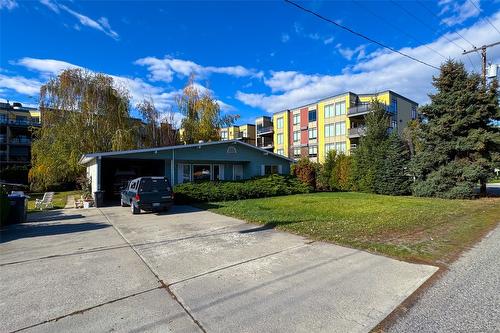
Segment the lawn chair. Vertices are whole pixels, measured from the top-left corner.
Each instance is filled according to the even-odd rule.
[[[43,208],[53,208],[53,200],[54,192],[45,192],[42,199],[36,199],[35,202],[35,208],[38,209],[43,210]]]

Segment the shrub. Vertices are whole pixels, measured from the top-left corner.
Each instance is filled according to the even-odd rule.
[[[317,174],[320,167],[317,163],[313,163],[307,158],[301,158],[297,163],[292,166],[292,174],[297,177],[300,181],[314,189],[316,189],[317,184],[316,179]]]
[[[197,202],[209,202],[224,201],[266,197],[304,193],[309,193],[313,189],[296,178],[291,176],[271,175],[272,176],[254,178],[249,180],[239,181],[206,182],[196,183],[186,183],[175,186],[174,190],[176,203],[183,204],[187,204]]]

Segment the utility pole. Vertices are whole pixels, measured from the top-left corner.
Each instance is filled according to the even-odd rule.
[[[486,89],[486,74],[487,58],[486,53],[487,55],[487,48],[489,48],[500,44],[500,41],[488,45],[484,45],[480,47],[479,48],[475,47],[473,49],[466,51],[464,49],[463,55],[467,54],[481,50],[480,54],[482,59],[482,77],[483,85]]]

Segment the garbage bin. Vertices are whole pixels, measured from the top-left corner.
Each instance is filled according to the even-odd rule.
[[[95,207],[102,207],[104,204],[104,191],[97,191],[95,192],[94,193],[94,203]]]
[[[18,223],[22,223],[26,222],[27,218],[28,199],[26,196],[14,195],[8,195],[9,205],[9,210],[7,218],[7,223],[10,224]]]

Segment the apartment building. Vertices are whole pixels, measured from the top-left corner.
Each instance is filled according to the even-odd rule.
[[[20,103],[0,103],[0,170],[13,166],[18,166],[29,165],[31,162],[31,151],[32,129],[40,126],[40,111],[35,108],[25,107]]]
[[[256,134],[256,145],[259,147],[272,152],[274,147],[273,133],[274,133],[272,118],[268,116],[263,116],[256,118],[255,122]]]
[[[235,125],[220,129],[220,135],[222,140],[233,140],[237,139],[252,145],[256,145],[256,132],[255,125],[251,124],[247,124],[238,126]]]
[[[323,162],[326,155],[331,149],[348,154],[355,148],[365,131],[364,116],[372,111],[370,102],[376,98],[385,105],[387,111],[391,118],[389,130],[396,130],[400,133],[410,120],[415,119],[418,105],[417,103],[392,91],[388,90],[383,92],[368,94],[357,94],[350,92],[324,98],[314,103],[291,109],[278,112],[273,115],[274,152],[295,159],[307,157],[316,162]]]

